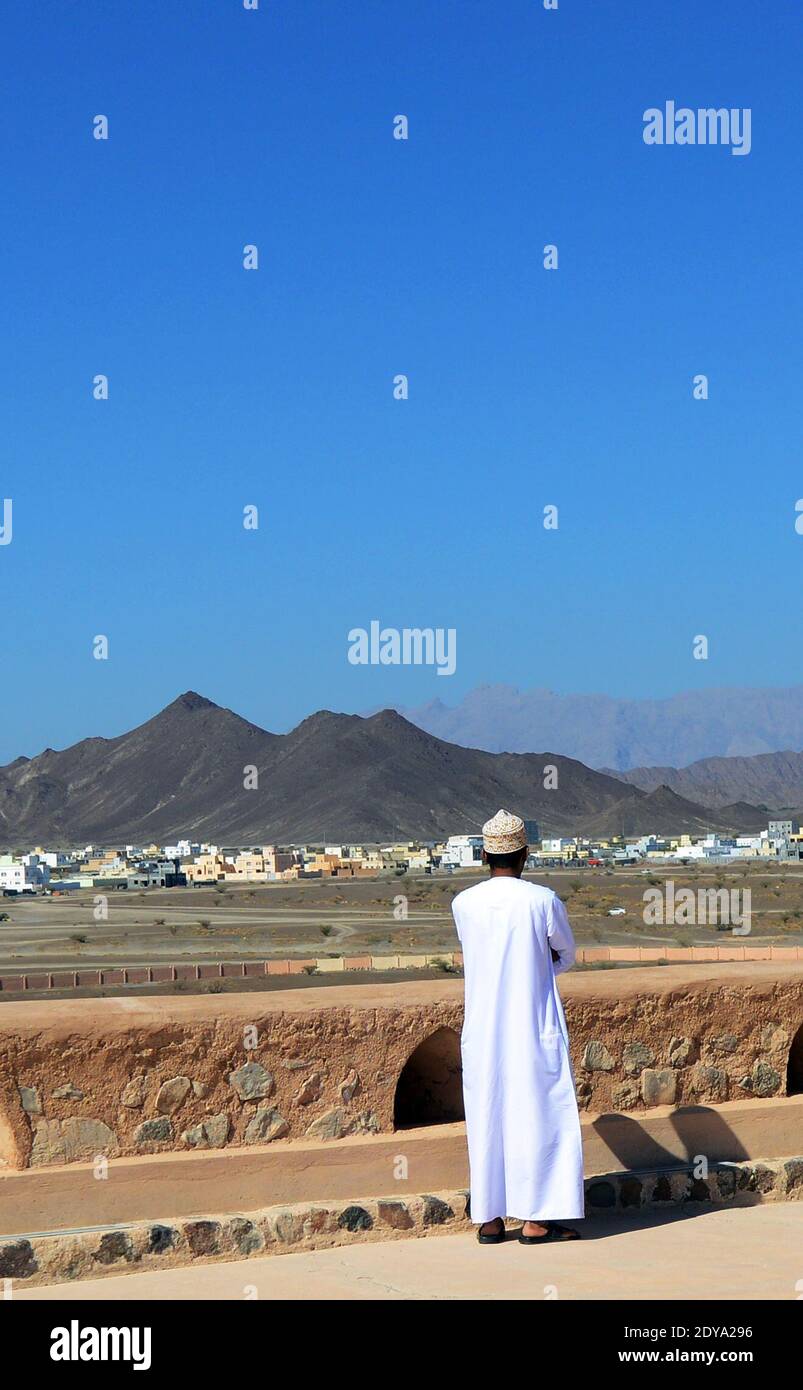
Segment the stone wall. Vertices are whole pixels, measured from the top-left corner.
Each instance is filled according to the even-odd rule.
[[[362,1133],[393,1131],[396,1088],[406,1062],[421,1044],[442,1029],[458,1033],[462,1023],[462,981],[442,981],[300,989],[278,993],[140,1000],[116,999],[13,1003],[0,1007],[0,1160],[15,1168],[174,1150],[216,1149],[307,1137],[326,1141]],[[592,1111],[644,1109],[663,1104],[716,1103],[732,1097],[784,1095],[789,1045],[803,1022],[803,971],[795,965],[721,965],[706,975],[689,966],[569,975],[561,978],[581,1107]],[[459,1043],[446,1032],[430,1051],[437,1069],[429,1095],[453,1100]],[[412,1117],[408,1092],[403,1113]]]
[[[161,1222],[149,1221],[91,1231],[0,1240],[0,1278],[25,1287],[119,1274],[343,1246],[365,1241],[434,1236],[469,1229],[468,1194],[464,1189],[410,1196],[300,1203],[236,1215],[214,1214]],[[794,1201],[803,1199],[803,1157],[782,1160],[714,1165],[702,1179],[691,1166],[640,1173],[614,1173],[585,1181],[586,1217],[602,1217],[622,1213],[636,1216],[645,1209],[684,1210],[688,1216],[703,1210],[774,1201]]]

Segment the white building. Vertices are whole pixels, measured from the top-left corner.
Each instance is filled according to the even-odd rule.
[[[18,892],[22,892],[26,884],[26,869],[22,861],[15,860],[9,855],[2,855],[0,859],[0,890],[12,890]]]
[[[444,867],[470,867],[481,864],[482,858],[482,836],[462,835],[448,837],[441,861]]]

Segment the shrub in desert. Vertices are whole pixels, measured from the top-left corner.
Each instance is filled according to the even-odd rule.
[[[320,928],[321,933],[324,937],[328,937],[332,934],[335,929],[332,925],[325,925]]]
[[[318,973],[318,969],[316,965],[305,965],[302,968],[304,974],[310,975],[314,975]]]

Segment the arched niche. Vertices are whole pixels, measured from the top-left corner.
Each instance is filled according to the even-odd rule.
[[[394,1125],[396,1129],[457,1121],[464,1118],[460,1040],[459,1035],[451,1028],[443,1027],[426,1037],[409,1057],[399,1077],[394,1099]]]

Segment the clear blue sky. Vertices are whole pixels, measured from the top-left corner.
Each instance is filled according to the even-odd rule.
[[[673,0],[672,5],[569,0],[547,13],[539,0],[348,0],[263,0],[255,13],[233,0],[69,0],[8,7],[3,21],[2,430],[0,496],[14,499],[14,540],[0,550],[4,628],[0,760],[135,725],[189,687],[279,732],[319,707],[350,710],[460,697],[481,681],[653,697],[704,684],[784,684],[803,681],[800,629],[803,538],[794,532],[794,503],[802,494],[800,6],[792,0]],[[456,627],[459,665],[449,680],[426,668],[356,668],[346,661],[346,632],[377,617],[386,625]],[[666,102],[752,109],[752,153],[741,158],[722,147],[646,147],[642,112]],[[242,270],[243,244],[259,244],[259,272]],[[692,376],[709,374],[710,400],[692,400]],[[690,656],[695,633],[710,636],[709,662]],[[94,374],[109,374],[110,400],[92,400]],[[394,374],[409,374],[410,400],[393,400]],[[544,244],[559,245],[560,270],[542,269]],[[560,531],[543,530],[542,508],[560,506]],[[260,530],[243,530],[242,508],[260,506]],[[109,636],[110,660],[93,660],[92,637]],[[409,116],[409,141],[392,139],[392,118]],[[95,114],[110,118],[109,141],[92,139]]]

